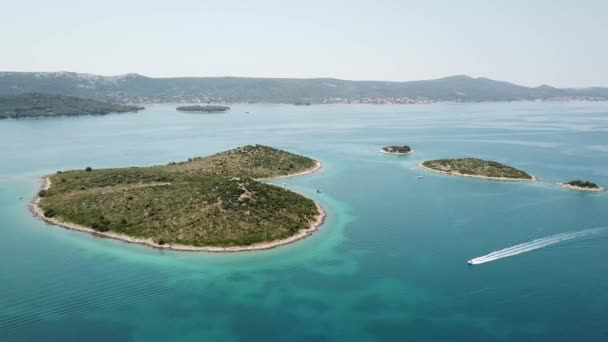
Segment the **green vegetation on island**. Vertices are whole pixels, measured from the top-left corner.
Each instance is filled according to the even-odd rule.
[[[570,182],[560,184],[561,186],[577,190],[588,191],[596,191],[598,192],[605,191],[605,188],[601,187],[595,183],[587,181],[578,180],[574,180],[572,181],[568,181]]]
[[[204,112],[208,113],[225,112],[227,111],[231,108],[227,106],[215,105],[207,105],[203,106],[199,105],[191,105],[187,106],[180,106],[175,109],[179,111],[190,112]]]
[[[16,118],[62,116],[91,115],[97,115],[113,113],[135,112],[145,108],[137,106],[113,104],[90,99],[79,98],[70,96],[52,95],[36,93],[29,93],[15,96],[0,96],[0,118]]]
[[[407,154],[412,152],[412,150],[410,146],[404,145],[402,146],[387,146],[382,148],[383,152],[391,154]]]
[[[298,233],[302,229],[308,229],[320,214],[314,201],[296,193],[280,187],[260,182],[255,179],[288,175],[313,170],[318,166],[317,162],[309,158],[261,145],[242,147],[202,158],[193,158],[188,161],[161,166],[106,169],[92,169],[60,172],[49,177],[53,185],[47,190],[42,190],[39,195],[39,207],[46,217],[95,229],[100,232],[117,233],[140,239],[150,239],[160,245],[173,244],[202,247],[211,246],[221,247],[244,246],[288,238]]]
[[[599,189],[600,187],[595,183],[587,181],[578,180],[574,180],[566,183],[564,184],[570,185],[576,187],[582,188]]]
[[[477,177],[503,179],[522,180],[532,180],[536,179],[524,171],[493,161],[489,161],[472,158],[465,158],[463,159],[444,159],[428,161],[421,163],[422,166],[436,172],[458,175],[473,176]]]

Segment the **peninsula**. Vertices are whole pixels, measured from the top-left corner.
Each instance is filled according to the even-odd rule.
[[[189,106],[180,106],[176,108],[176,110],[186,112],[199,112],[210,113],[225,112],[227,111],[231,108],[227,106],[213,105],[207,105],[203,106],[199,105],[191,105]]]
[[[289,243],[308,236],[323,224],[325,216],[323,208],[310,199],[281,187],[263,183],[259,179],[311,173],[321,169],[321,163],[312,159],[262,145],[249,145],[210,156],[162,166],[104,169],[96,170],[89,167],[83,170],[66,171],[45,177],[45,185],[32,205],[34,213],[49,223],[106,237],[154,247],[188,251],[227,252],[266,249]]]
[[[0,96],[0,119],[5,118],[24,118],[41,117],[64,116],[91,115],[100,115],[114,113],[136,112],[146,108],[138,106],[114,104],[95,100],[68,96],[43,94],[37,93],[28,93],[26,94],[11,96]]]
[[[401,146],[389,146],[383,147],[381,151],[382,153],[391,154],[403,155],[412,153],[414,151],[408,145],[405,145]]]
[[[462,159],[444,159],[428,161],[419,164],[421,167],[434,172],[452,175],[490,179],[512,181],[534,181],[538,179],[525,172],[509,166],[493,161],[489,161],[472,158],[466,158]]]
[[[593,192],[602,192],[606,190],[604,187],[600,187],[595,183],[587,181],[578,180],[574,180],[566,183],[559,183],[557,184],[565,188],[573,190]]]

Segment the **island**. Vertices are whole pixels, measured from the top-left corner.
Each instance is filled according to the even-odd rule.
[[[189,106],[180,106],[176,108],[176,110],[186,112],[199,112],[210,113],[225,112],[227,111],[231,108],[227,106],[215,105],[207,105],[203,106],[199,105],[191,105]]]
[[[401,146],[387,146],[382,148],[381,152],[383,153],[390,154],[403,155],[412,153],[414,151],[408,145],[405,145]]]
[[[420,163],[419,166],[430,171],[444,174],[479,178],[512,181],[537,181],[536,177],[532,176],[525,172],[509,166],[493,161],[489,161],[473,158],[464,158],[462,159],[443,159],[427,161]]]
[[[112,113],[117,113],[136,112],[145,108],[140,106],[115,104],[89,99],[68,96],[37,93],[28,93],[24,94],[11,96],[0,96],[0,119],[15,118],[13,119],[26,118],[64,116],[91,115],[100,115]]]
[[[602,192],[606,190],[604,187],[600,187],[595,183],[587,181],[578,180],[574,180],[566,183],[559,183],[557,184],[561,186],[568,189],[580,191],[597,192]]]
[[[44,184],[32,206],[34,214],[52,224],[101,236],[158,248],[188,251],[230,252],[266,249],[290,243],[310,235],[324,223],[325,210],[312,200],[282,187],[264,183],[260,180],[313,173],[321,168],[321,163],[309,158],[262,145],[248,145],[206,157],[191,158],[187,161],[158,166],[105,169],[86,168],[82,170],[60,171],[44,178]]]

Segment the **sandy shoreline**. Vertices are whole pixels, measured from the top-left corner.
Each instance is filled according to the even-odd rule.
[[[254,244],[247,246],[215,247],[214,246],[202,247],[174,244],[168,244],[160,245],[150,239],[139,238],[112,232],[100,232],[88,227],[60,220],[56,218],[51,218],[45,217],[42,209],[39,205],[41,199],[37,194],[31,205],[31,210],[34,215],[39,218],[50,224],[62,227],[71,230],[86,232],[98,237],[113,239],[128,243],[138,244],[159,249],[178,251],[199,252],[240,252],[266,250],[289,244],[307,237],[320,228],[324,223],[326,219],[326,212],[324,208],[315,201],[318,213],[313,222],[311,222],[308,228],[301,229],[297,234],[284,239]],[[303,175],[315,172],[321,169],[322,165],[318,160],[316,166],[312,169],[295,174],[276,178],[290,177]],[[44,176],[42,190],[48,190],[52,184],[49,176]]]
[[[539,179],[535,176],[531,175],[532,179],[521,179],[517,178],[499,177],[480,176],[463,174],[456,172],[439,171],[425,166],[421,163],[418,163],[418,166],[426,170],[437,173],[456,176],[475,178],[492,180],[507,181],[518,181],[516,182],[525,181],[538,181]]]
[[[390,155],[408,155],[414,153],[414,149],[412,149],[408,152],[402,153],[404,152],[388,152],[381,149],[379,152],[382,153]]]
[[[564,188],[577,191],[588,192],[603,192],[607,190],[603,187],[595,188],[585,188],[581,187],[573,186],[569,184],[563,183],[555,183],[558,185]]]

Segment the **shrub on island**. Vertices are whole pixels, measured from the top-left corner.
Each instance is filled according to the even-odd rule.
[[[566,183],[565,184],[575,187],[582,188],[595,189],[599,189],[600,187],[595,183],[587,181],[578,180],[574,180]]]
[[[203,106],[199,105],[192,105],[188,106],[180,106],[175,109],[179,111],[190,112],[204,112],[208,113],[219,112],[224,112],[229,111],[230,107],[218,105],[207,105]]]
[[[489,161],[473,158],[464,158],[462,159],[445,159],[426,161],[421,164],[424,167],[437,172],[455,175],[461,175],[510,180],[532,180],[536,179],[524,171],[493,161]]]
[[[17,119],[33,117],[69,116],[86,115],[100,115],[112,113],[117,113],[136,112],[145,108],[138,106],[114,104],[95,100],[68,96],[37,93],[25,93],[17,95],[4,95],[0,96],[0,119],[7,118],[12,118]]]
[[[48,218],[53,218],[51,217],[55,216],[55,213],[53,209],[46,209],[44,212],[44,216]]]
[[[162,166],[66,171],[59,175],[50,175],[52,186],[40,198],[39,206],[47,218],[58,217],[67,222],[89,227],[98,232],[111,232],[138,238],[149,239],[159,244],[183,245],[200,247],[215,246],[219,247],[242,246],[288,238],[309,227],[320,213],[314,201],[284,188],[260,182],[255,179],[289,175],[315,169],[318,164],[312,159],[261,145],[241,147],[204,158],[193,158],[186,162]],[[60,183],[59,178],[68,180]]]
[[[387,146],[382,148],[382,149],[385,153],[404,154],[410,153],[412,150],[408,145],[404,145],[402,146]]]

